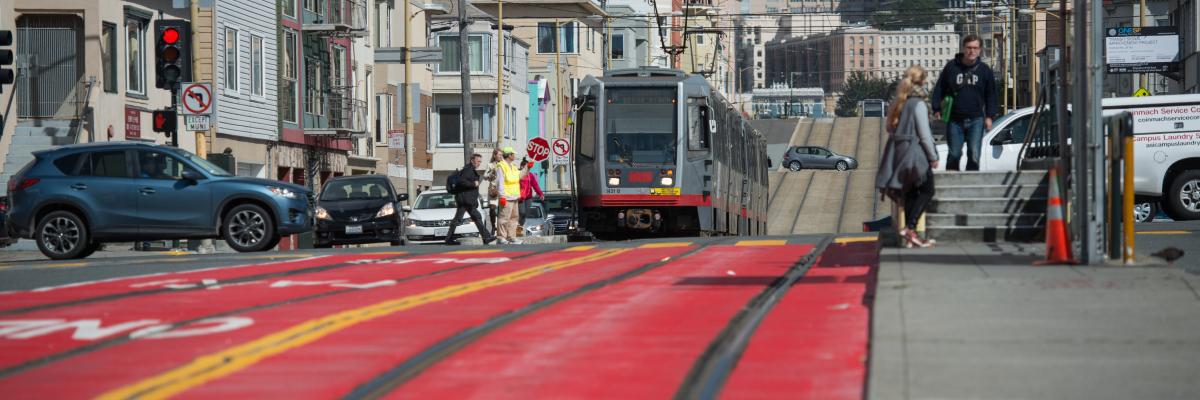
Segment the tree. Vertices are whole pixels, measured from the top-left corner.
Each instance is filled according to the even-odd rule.
[[[905,28],[928,28],[936,24],[946,22],[947,18],[940,10],[939,2],[935,0],[899,0],[894,2],[888,2],[882,5],[880,12],[873,14],[871,18],[871,24],[881,30],[901,30]]]
[[[886,100],[891,97],[888,89],[890,84],[887,80],[867,76],[863,71],[857,71],[852,73],[842,88],[842,96],[837,100],[836,115],[840,117],[849,117],[857,115],[857,106],[859,101],[866,99],[882,99]]]

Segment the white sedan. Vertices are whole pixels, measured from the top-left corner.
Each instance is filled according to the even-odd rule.
[[[416,197],[413,209],[407,206],[403,207],[404,211],[408,213],[404,233],[409,242],[416,243],[428,243],[445,241],[456,210],[456,202],[453,195],[442,189],[424,191]],[[468,215],[464,214],[460,224],[455,231],[456,237],[479,237],[478,230]],[[480,215],[484,220],[485,229],[490,229],[485,210],[477,205]]]

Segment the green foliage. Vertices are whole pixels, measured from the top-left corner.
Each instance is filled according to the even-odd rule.
[[[891,96],[889,90],[890,84],[887,80],[870,77],[861,71],[857,71],[852,73],[843,87],[841,96],[838,100],[836,106],[836,115],[840,117],[849,117],[857,115],[857,106],[859,101],[866,99],[879,99],[888,100]]]
[[[872,15],[871,24],[879,29],[893,31],[908,28],[928,28],[935,24],[948,21],[946,16],[939,11],[941,7],[937,0],[901,0],[893,2],[886,2],[880,7],[880,11]]]

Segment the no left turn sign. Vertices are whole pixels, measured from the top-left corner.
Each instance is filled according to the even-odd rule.
[[[190,83],[184,85],[184,89],[180,92],[183,115],[209,115],[212,111],[212,93],[211,84],[205,83]]]

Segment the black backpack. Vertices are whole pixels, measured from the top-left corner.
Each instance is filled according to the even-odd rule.
[[[448,176],[446,180],[446,189],[449,193],[456,194],[462,191],[463,188],[459,185],[459,180],[462,170],[460,170],[455,173]]]

